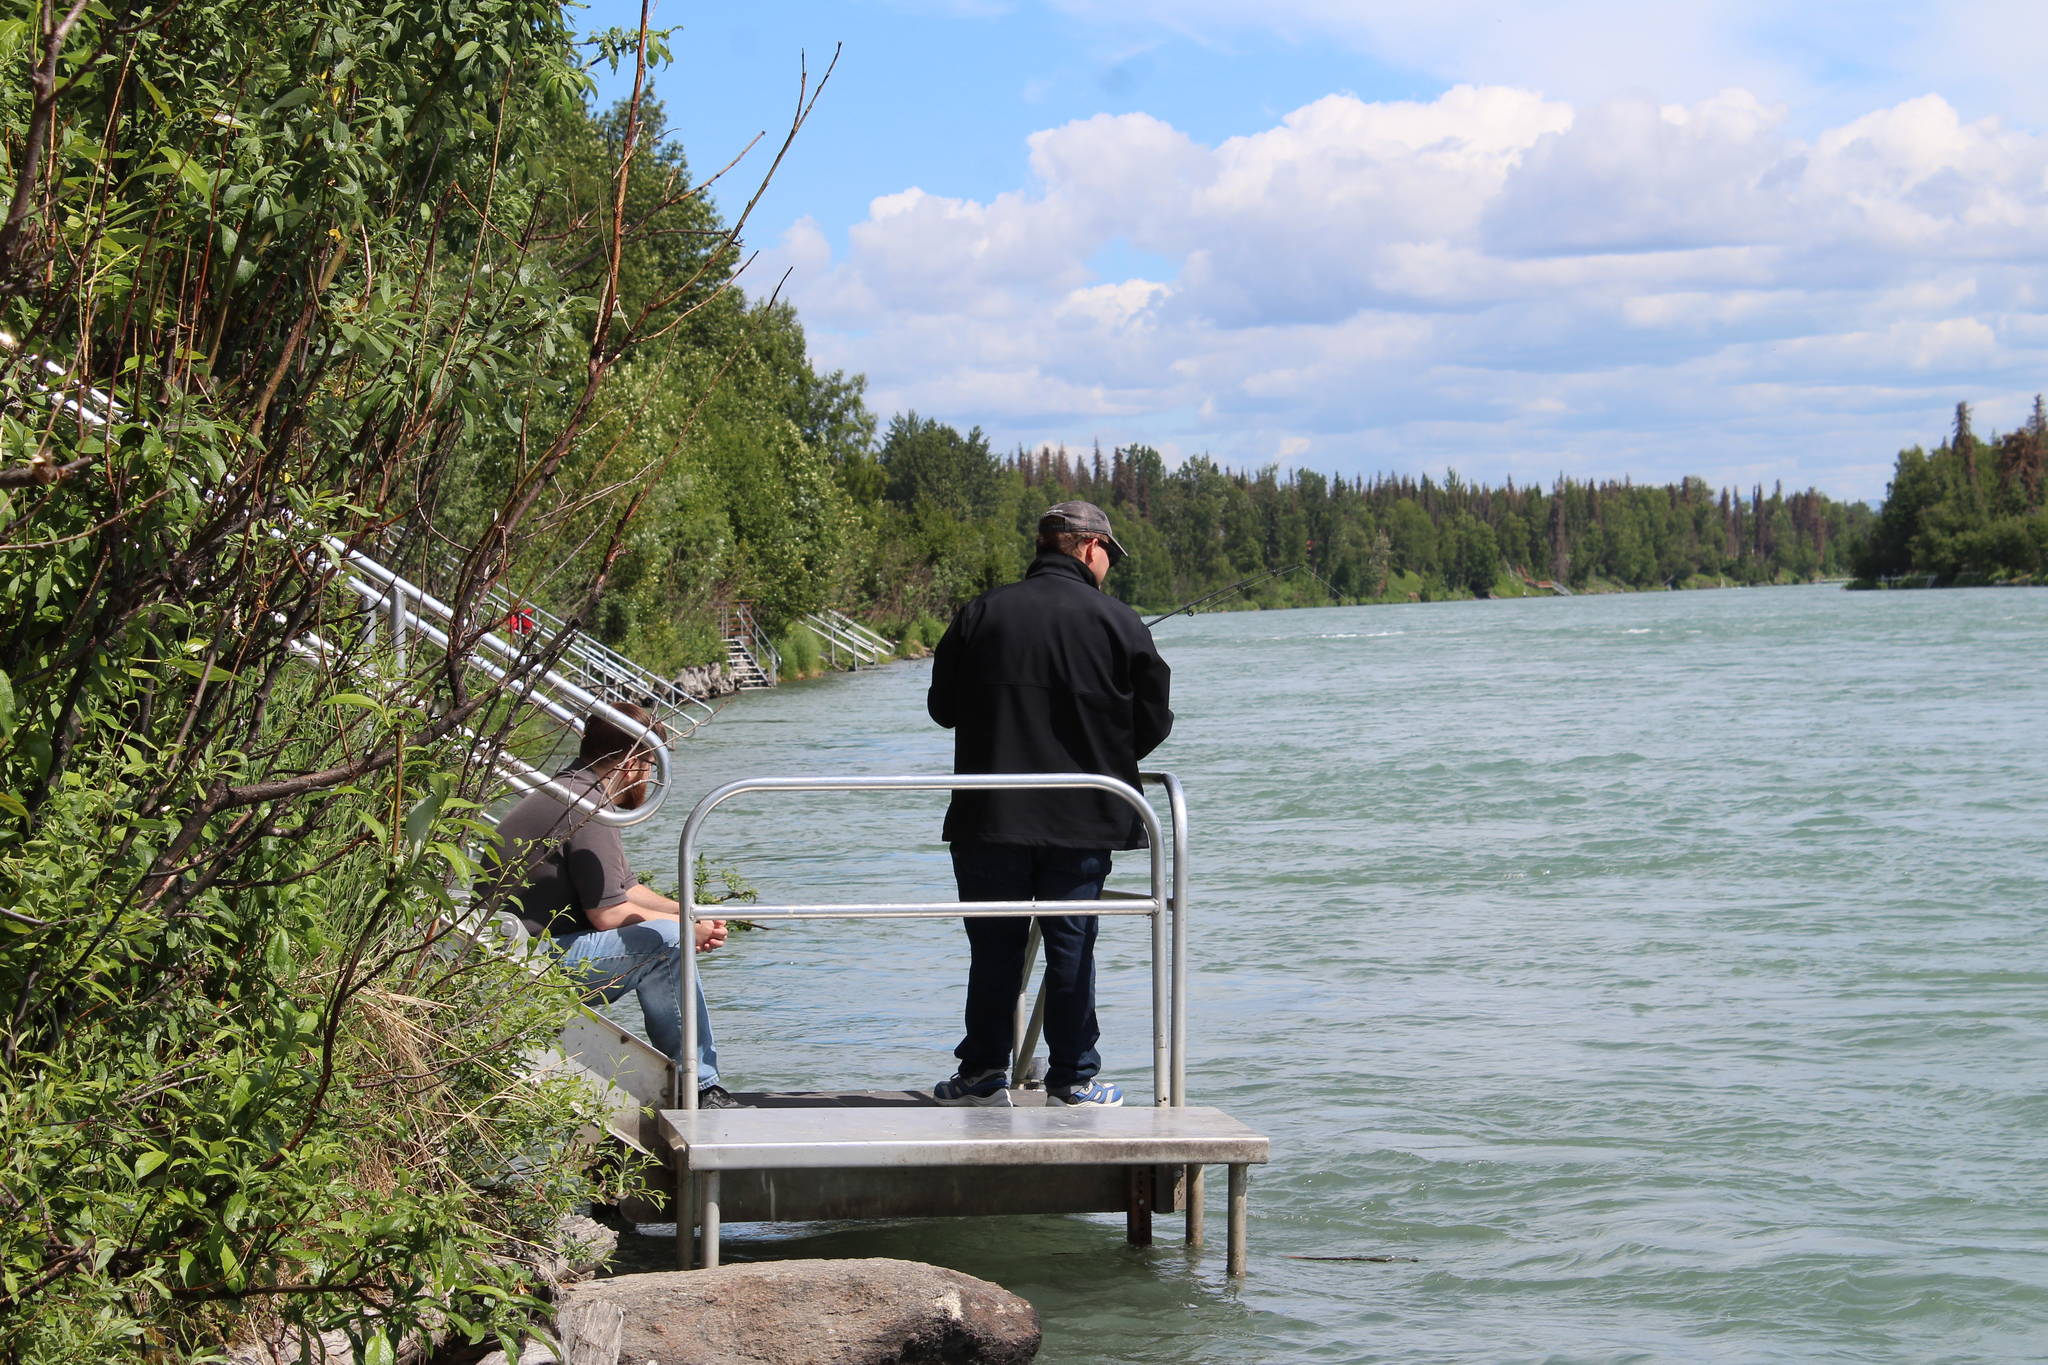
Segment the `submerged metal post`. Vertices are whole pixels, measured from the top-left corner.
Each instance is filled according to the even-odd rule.
[[[1242,1278],[1246,1271],[1247,1205],[1248,1164],[1234,1163],[1229,1166],[1229,1192],[1227,1258],[1227,1275],[1232,1278]]]
[[[1132,1166],[1128,1168],[1127,1243],[1134,1247],[1150,1247],[1153,1241],[1152,1216],[1155,1201],[1154,1168],[1150,1166]]]

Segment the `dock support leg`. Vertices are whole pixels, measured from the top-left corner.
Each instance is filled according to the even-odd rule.
[[[1128,1170],[1127,1225],[1127,1242],[1134,1247],[1150,1247],[1153,1241],[1152,1217],[1155,1200],[1153,1168],[1146,1166],[1131,1166]]]
[[[1232,1164],[1229,1168],[1227,1274],[1232,1279],[1242,1278],[1246,1270],[1246,1227],[1248,1168],[1247,1164]]]
[[[705,1174],[702,1198],[702,1215],[703,1241],[701,1265],[706,1269],[717,1269],[720,1263],[720,1173],[714,1170]]]
[[[1204,1204],[1205,1182],[1205,1167],[1198,1165],[1189,1165],[1186,1169],[1185,1241],[1188,1246],[1197,1247],[1203,1245],[1205,1232],[1205,1209]]]
[[[685,1167],[676,1172],[676,1220],[677,1264],[679,1270],[691,1270],[694,1264],[694,1240],[696,1233],[696,1174]]]

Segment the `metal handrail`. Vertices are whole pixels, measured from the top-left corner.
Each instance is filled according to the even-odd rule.
[[[622,812],[598,803],[593,797],[556,781],[550,774],[526,762],[510,751],[501,748],[489,759],[493,772],[519,795],[540,790],[604,823],[619,825],[637,823],[647,817],[639,811]],[[308,631],[286,640],[286,646],[297,655],[326,667],[347,655],[316,632]],[[529,691],[525,699],[572,727],[581,723],[582,717],[547,697],[534,695]],[[599,701],[593,708],[628,731],[641,730],[643,739],[649,733],[636,721],[613,710],[610,706]],[[495,680],[510,680],[505,671],[473,658],[468,662],[492,675]],[[490,742],[469,727],[458,727],[456,734],[481,746]],[[662,778],[661,794],[665,796],[668,779]],[[657,745],[657,753],[665,752],[665,745]],[[423,634],[429,631],[421,622]],[[488,815],[480,817],[494,823]],[[659,805],[658,799],[647,804]]]
[[[737,641],[750,656],[754,666],[772,687],[778,683],[781,655],[762,630],[749,602],[740,601],[719,604],[719,635],[729,643]]]
[[[1176,978],[1186,980],[1186,919],[1182,912],[1188,894],[1185,861],[1179,854],[1186,834],[1185,800],[1179,780],[1170,773],[1140,773],[1141,783],[1158,782],[1167,793],[1176,851],[1172,861],[1173,952]],[[1012,1052],[1013,1075],[1022,1080],[1041,1038],[1045,1005],[1043,980],[1029,1010],[1023,1008],[1023,998],[1036,971],[1040,937],[1035,922],[1028,938],[1019,992],[1017,1043]],[[1177,1009],[1174,1015],[1175,1035],[1173,1045],[1175,1069],[1172,1086],[1175,1106],[1184,1102],[1186,1045],[1185,1011]],[[1134,893],[1104,889],[1103,899],[1134,899]]]
[[[840,611],[827,607],[821,614],[833,620],[849,633],[866,641],[885,654],[894,652],[895,646],[887,637]]]
[[[520,698],[572,727],[580,727],[585,716],[595,713],[648,745],[657,768],[644,803],[632,810],[623,810],[565,786],[508,753],[493,756],[493,770],[518,792],[541,790],[603,824],[620,827],[638,824],[652,817],[665,802],[673,777],[673,761],[666,739],[656,727],[639,722],[600,697],[553,670],[522,675],[517,668],[526,661],[525,651],[491,632],[483,632],[476,643],[505,661],[502,665],[473,650],[464,662],[498,682],[517,685]],[[394,646],[401,649],[404,630],[415,631],[442,648],[450,647],[455,609],[362,552],[331,536],[321,538],[345,584],[391,620]],[[558,696],[537,691],[543,684]]]
[[[520,617],[529,630],[543,628],[564,643],[557,670],[573,672],[584,681],[646,696],[671,714],[666,718],[691,732],[716,716],[716,710],[708,702],[597,639],[553,613],[498,582],[485,590],[480,599],[508,622]],[[460,563],[451,553],[438,560],[439,568],[453,572]]]
[[[885,640],[840,613],[829,610],[806,613],[801,619],[805,625],[816,633],[831,647],[845,649],[853,656],[857,664],[873,665],[892,652],[892,647]]]
[[[879,661],[881,653],[875,646],[844,630],[821,613],[807,613],[801,620],[803,625],[819,636],[821,641],[834,651],[844,648],[857,663],[872,664]]]
[[[1115,777],[1089,773],[1052,774],[980,774],[753,778],[730,782],[705,795],[689,814],[679,841],[681,916],[691,940],[682,953],[677,994],[683,1023],[682,1057],[675,1073],[674,1107],[693,1110],[697,1101],[696,970],[693,929],[699,916],[693,874],[699,836],[709,815],[728,799],[751,792],[804,792],[999,789],[1094,789],[1116,795],[1138,811],[1147,835],[1151,894],[1120,894],[1090,901],[976,901],[801,904],[747,909],[751,921],[841,918],[933,918],[1034,916],[1049,912],[1150,917],[1152,938],[1154,1105],[1184,1106],[1186,981],[1185,875],[1185,804],[1178,781],[1169,774],[1148,775],[1166,785],[1173,822],[1171,883],[1168,879],[1165,844],[1158,815],[1137,789]],[[1170,911],[1175,921],[1170,954],[1164,921]]]

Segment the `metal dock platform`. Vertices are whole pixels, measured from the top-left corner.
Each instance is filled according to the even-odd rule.
[[[721,1222],[1013,1213],[1126,1212],[1127,1237],[1135,1246],[1151,1244],[1151,1214],[1187,1206],[1189,1168],[1219,1163],[1230,1167],[1228,1265],[1231,1276],[1244,1273],[1247,1167],[1268,1161],[1269,1140],[1215,1109],[1196,1107],[1069,1108],[1064,1106],[961,1108],[924,1105],[880,1108],[767,1108],[661,1112],[660,1123],[680,1177],[677,1221],[680,1264],[691,1265],[691,1225],[701,1223],[701,1265],[718,1266]],[[1191,1212],[1188,1241],[1201,1242],[1201,1218]]]
[[[669,1102],[641,1129],[643,1147],[675,1173],[678,1264],[718,1265],[722,1226],[734,1222],[1123,1211],[1131,1243],[1149,1246],[1153,1213],[1183,1212],[1188,1244],[1203,1243],[1203,1169],[1220,1164],[1229,1169],[1228,1273],[1245,1273],[1248,1169],[1269,1159],[1270,1140],[1218,1110],[1186,1104],[1187,930],[1186,814],[1181,786],[1169,773],[1143,776],[1164,789],[1171,816],[1171,844],[1157,814],[1136,788],[1114,778],[1092,774],[762,778],[732,782],[703,797],[686,822],[678,850],[684,915],[693,921],[719,912],[695,903],[692,875],[704,822],[724,801],[749,793],[959,790],[963,788],[1086,788],[1110,792],[1136,808],[1149,836],[1150,894],[1107,893],[1096,902],[969,902],[750,906],[746,916],[761,923],[787,919],[1031,916],[1056,904],[1059,912],[1148,918],[1152,950],[1153,1105],[1110,1108],[1047,1104],[1042,1091],[1013,1089],[1013,1107],[940,1107],[925,1093],[901,1091],[737,1096],[747,1109],[696,1110],[696,962],[684,953],[680,987],[684,1063],[675,1069]],[[1037,944],[1035,924],[1020,994],[1011,1076],[1024,1076],[1039,1040],[1043,1006],[1026,1010]]]

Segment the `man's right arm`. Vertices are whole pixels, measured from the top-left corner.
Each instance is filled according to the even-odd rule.
[[[622,928],[632,924],[657,920],[681,921],[680,904],[637,882],[627,888],[626,899],[613,906],[587,912],[586,917],[597,930],[608,930]],[[694,936],[697,952],[711,951],[723,945],[729,935],[725,920],[701,918],[695,922]]]
[[[1162,743],[1171,732],[1174,716],[1170,706],[1170,668],[1152,645],[1148,632],[1145,637],[1144,648],[1134,653],[1131,660],[1131,675],[1133,694],[1133,735],[1135,758],[1142,760]]]

